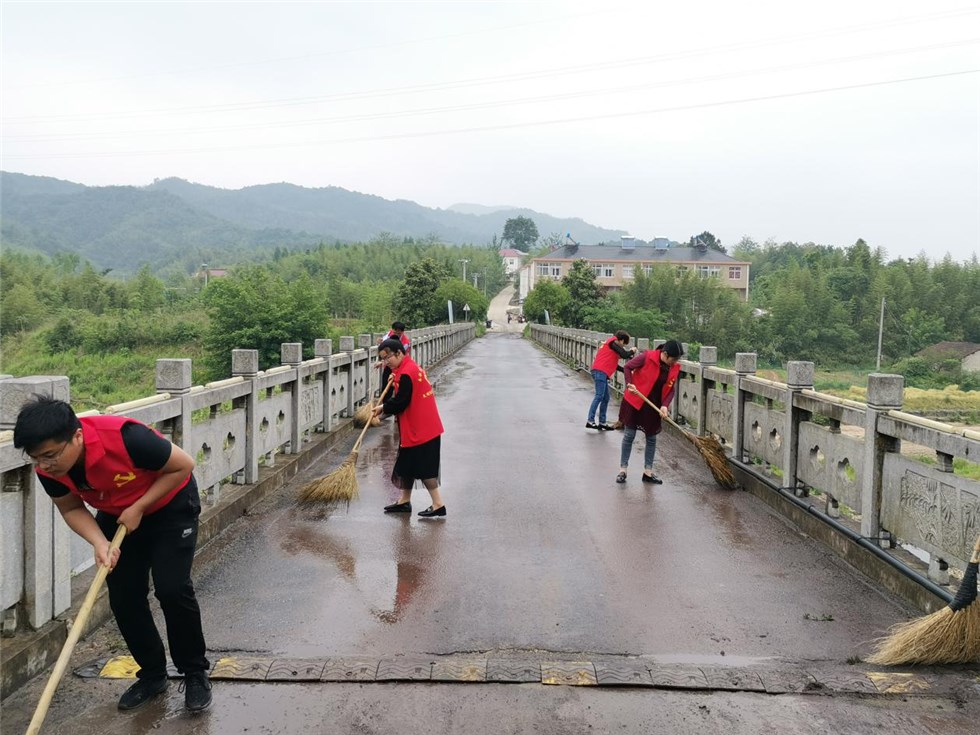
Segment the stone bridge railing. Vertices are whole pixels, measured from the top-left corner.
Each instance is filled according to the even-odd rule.
[[[980,530],[980,482],[955,473],[954,460],[980,463],[980,432],[960,429],[901,411],[904,383],[901,375],[873,374],[868,376],[867,404],[843,399],[815,391],[813,362],[787,362],[787,384],[756,377],[756,354],[737,353],[734,370],[717,367],[717,348],[700,347],[699,361],[682,360],[682,376],[672,409],[675,419],[702,434],[711,433],[724,444],[731,460],[759,468],[772,484],[801,497],[817,490],[825,499],[825,514],[832,519],[840,517],[842,509],[852,520],[860,519],[860,535],[882,546],[906,545],[928,560],[928,577],[941,585],[948,582],[948,567],[965,568]],[[572,366],[588,368],[607,334],[531,324],[529,336]],[[612,386],[622,393],[622,374],[618,372]],[[916,453],[903,452],[903,442],[918,445]],[[639,339],[640,349],[651,347],[651,340]]]
[[[316,340],[313,359],[303,361],[301,342],[281,345],[281,366],[260,372],[257,350],[233,350],[231,378],[200,386],[192,385],[190,359],[157,360],[155,395],[107,408],[104,413],[128,416],[153,426],[197,459],[195,474],[205,503],[214,504],[220,497],[223,485],[256,483],[260,465],[274,465],[277,454],[300,454],[314,433],[333,431],[379,390],[380,371],[373,368],[379,335],[363,334],[358,337],[340,337],[340,352],[333,353],[331,339]],[[32,393],[70,400],[69,379],[63,376],[3,377],[0,381],[0,603],[4,635],[13,635],[20,619],[36,629],[71,607],[71,577],[93,564],[90,546],[67,528],[35,476],[24,454],[13,447],[11,429],[21,406]],[[425,366],[434,365],[476,336],[473,323],[423,328],[409,332],[414,360]]]

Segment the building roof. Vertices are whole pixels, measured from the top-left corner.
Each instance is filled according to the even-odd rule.
[[[517,249],[502,249],[497,252],[502,257],[522,257],[527,254]]]
[[[655,262],[660,261],[667,263],[692,262],[711,264],[740,265],[749,265],[748,262],[736,260],[730,256],[717,250],[685,247],[655,248],[649,245],[639,245],[632,249],[623,249],[619,243],[596,245],[566,245],[533,260],[538,261],[573,260],[585,259],[591,261]]]
[[[969,342],[962,342],[944,341],[924,348],[914,354],[931,359],[945,359],[954,358],[961,359],[980,351],[980,344]]]

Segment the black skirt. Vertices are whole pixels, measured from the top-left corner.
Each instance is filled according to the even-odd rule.
[[[397,456],[391,479],[392,483],[400,488],[409,487],[416,480],[435,479],[439,477],[441,436],[437,437],[423,444],[411,447],[400,447]]]

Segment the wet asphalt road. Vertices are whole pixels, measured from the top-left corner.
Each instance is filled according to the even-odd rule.
[[[587,660],[616,655],[644,656],[662,662],[728,665],[820,661],[845,667],[846,658],[867,653],[870,641],[890,624],[915,613],[875,588],[824,548],[799,534],[750,495],[719,490],[689,443],[666,432],[660,436],[655,470],[666,482],[661,486],[641,485],[642,441],[636,441],[627,485],[615,485],[622,433],[586,431],[584,424],[592,390],[588,380],[514,333],[488,333],[432,373],[445,431],[442,447],[442,487],[448,518],[428,520],[380,512],[398,493],[388,482],[398,442],[392,422],[369,431],[357,464],[361,497],[346,510],[297,507],[292,496],[304,482],[338,467],[354,439],[229,529],[199,556],[196,578],[210,650],[224,654],[290,657],[375,657],[464,654],[486,657]],[[68,676],[48,720],[50,733],[100,733],[519,732],[870,732],[882,725],[894,732],[969,732],[976,702],[961,712],[947,699],[869,701],[824,697],[616,690],[535,685],[309,684],[216,683],[213,710],[199,718],[184,715],[175,685],[167,698],[129,716],[115,714],[115,701],[124,684]],[[4,725],[26,723],[44,680],[36,681],[4,702]],[[73,665],[110,652],[123,653],[111,625],[80,646]],[[430,504],[421,486],[412,497],[416,512]]]

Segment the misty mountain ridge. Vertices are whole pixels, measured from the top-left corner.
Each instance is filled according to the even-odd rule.
[[[576,218],[559,218],[522,208],[459,204],[444,210],[428,208],[407,200],[390,200],[337,187],[309,188],[287,183],[254,185],[235,190],[222,189],[173,178],[159,179],[144,187],[124,186],[91,187],[57,179],[0,171],[2,218],[0,233],[3,244],[53,254],[60,251],[75,252],[98,268],[112,267],[121,273],[134,272],[145,262],[155,270],[178,266],[188,272],[201,263],[238,262],[269,253],[277,247],[300,250],[321,243],[367,242],[385,233],[401,238],[423,239],[433,237],[451,244],[484,244],[500,237],[507,219],[518,216],[531,217],[541,235],[570,232],[578,241],[597,242],[619,238],[625,231],[600,228]]]

